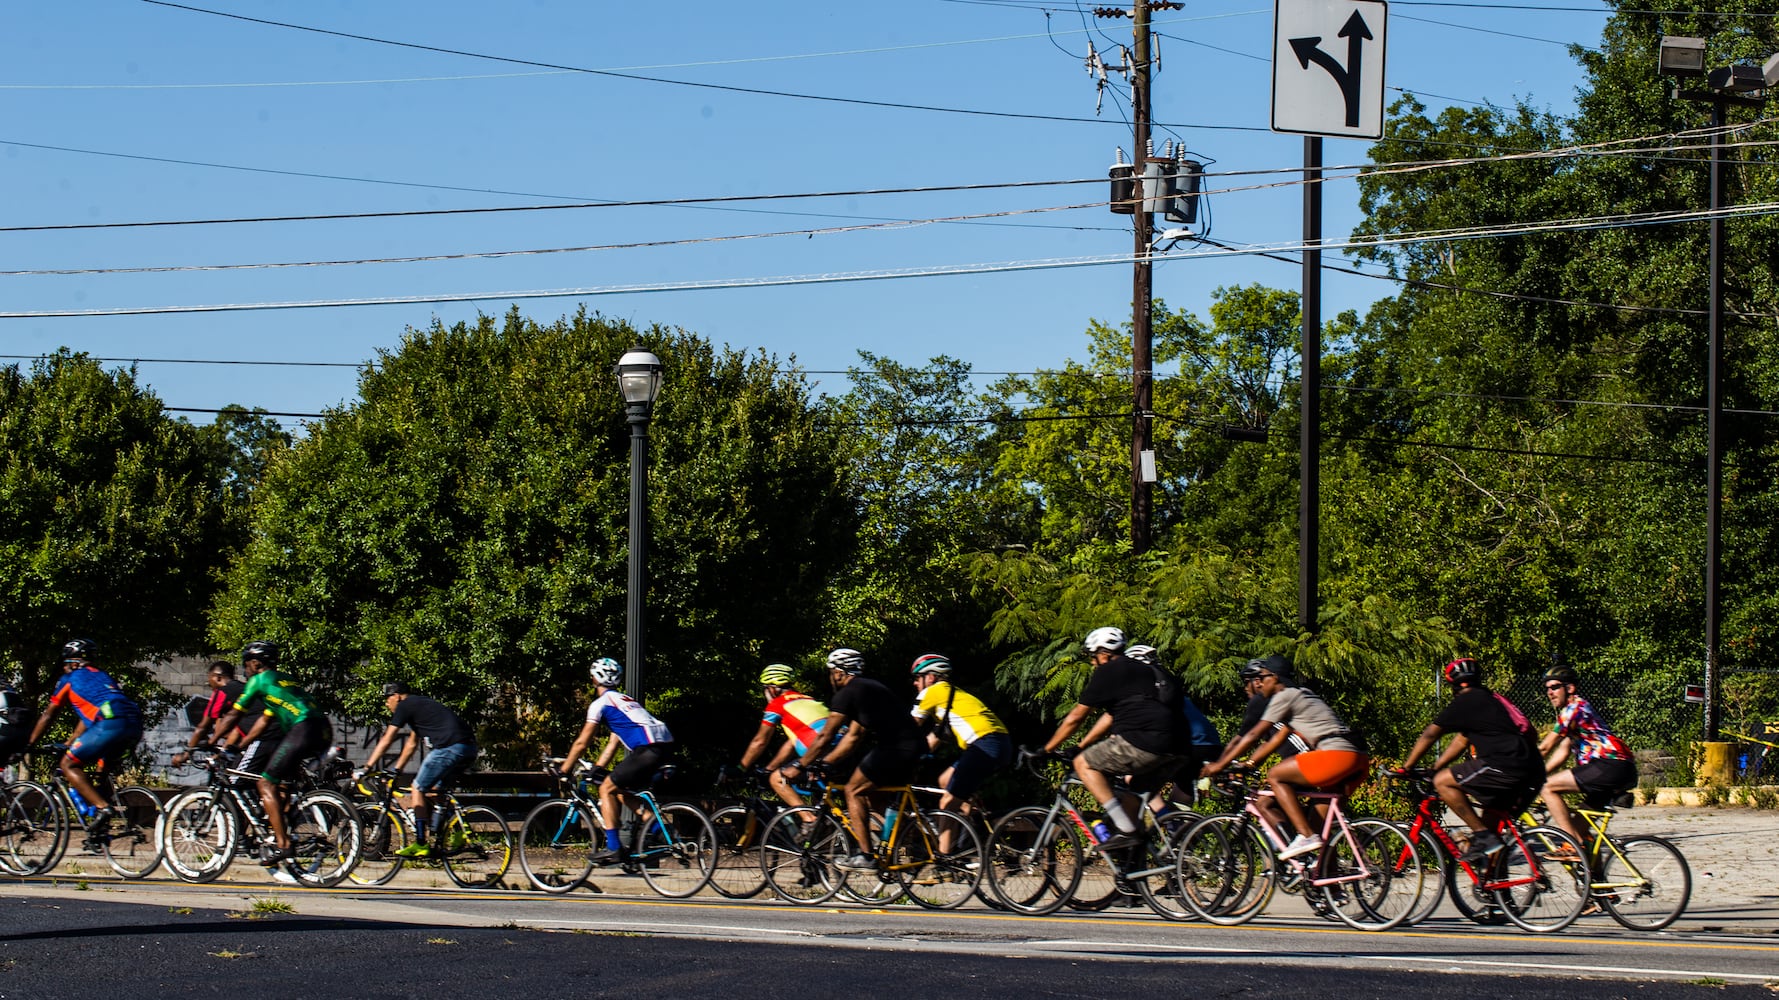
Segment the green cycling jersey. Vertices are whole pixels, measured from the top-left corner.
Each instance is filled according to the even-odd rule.
[[[265,714],[271,716],[282,731],[287,732],[296,724],[320,712],[309,694],[290,675],[274,669],[263,669],[248,680],[242,693],[233,706],[235,710],[246,712],[257,699],[263,705]]]

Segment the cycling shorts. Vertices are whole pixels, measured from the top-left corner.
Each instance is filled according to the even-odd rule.
[[[991,733],[978,738],[965,749],[952,767],[950,779],[946,786],[946,793],[960,799],[966,799],[975,794],[994,773],[1011,765],[1015,753],[1011,739],[1005,733]]]
[[[1355,778],[1362,778],[1369,768],[1370,760],[1366,754],[1350,750],[1327,749],[1301,752],[1291,759],[1297,764],[1307,784],[1320,789],[1330,789],[1341,785]]]
[[[1087,766],[1108,775],[1129,775],[1131,790],[1144,794],[1153,793],[1175,773],[1186,759],[1186,754],[1159,754],[1136,747],[1121,735],[1111,735],[1087,747],[1081,754]]]
[[[433,749],[426,756],[417,773],[414,786],[424,791],[434,791],[463,774],[474,764],[479,752],[477,744],[466,742]]]
[[[67,749],[66,755],[78,765],[85,766],[97,764],[115,769],[123,757],[138,745],[143,735],[143,726],[138,718],[118,718],[114,719],[101,719],[87,727]]]
[[[1602,808],[1620,794],[1631,789],[1637,784],[1638,772],[1635,761],[1622,759],[1596,758],[1575,766],[1571,772],[1588,808]]]
[[[262,776],[276,786],[294,777],[305,762],[325,752],[333,740],[333,731],[330,720],[324,715],[316,714],[295,723],[271,752]]]
[[[1461,789],[1485,808],[1511,813],[1523,811],[1536,797],[1544,779],[1542,766],[1537,767],[1534,773],[1520,773],[1501,769],[1480,758],[1472,758],[1455,763],[1450,769]]]
[[[659,742],[645,745],[629,751],[624,761],[611,771],[611,780],[621,791],[632,792],[647,788],[660,768],[671,762],[677,753],[677,744],[672,742]]]
[[[859,761],[857,767],[873,785],[880,788],[906,785],[911,779],[921,754],[921,748],[910,749],[894,746],[878,746],[871,749]]]

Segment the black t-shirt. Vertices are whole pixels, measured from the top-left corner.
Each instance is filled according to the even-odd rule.
[[[431,748],[441,748],[463,743],[474,743],[474,738],[469,729],[455,713],[438,701],[421,695],[408,695],[398,703],[390,721],[396,727],[409,727],[425,739]]]
[[[1238,737],[1252,731],[1260,722],[1271,699],[1269,695],[1255,694],[1249,700],[1237,732]],[[1300,752],[1310,749],[1307,743],[1297,734],[1291,733],[1281,745],[1277,753],[1282,758],[1288,758]],[[1273,736],[1270,731],[1255,744],[1257,746]]]
[[[1481,687],[1468,687],[1459,691],[1432,722],[1444,732],[1461,734],[1468,739],[1480,759],[1504,771],[1523,774],[1542,773],[1542,760],[1529,724],[1523,726],[1516,720],[1495,693]]]
[[[829,703],[829,710],[864,725],[867,737],[874,740],[875,746],[920,752],[925,745],[921,730],[913,720],[908,699],[898,697],[879,681],[856,675],[843,687],[839,689]]]
[[[1156,668],[1120,655],[1096,668],[1077,699],[1080,704],[1108,711],[1113,719],[1109,734],[1120,736],[1139,749],[1158,754],[1185,754],[1190,749],[1190,729],[1177,701],[1158,701]]]

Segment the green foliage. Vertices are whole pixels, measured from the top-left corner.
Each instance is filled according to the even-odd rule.
[[[544,327],[512,311],[505,319],[412,331],[361,376],[359,401],[328,414],[294,448],[273,453],[254,506],[254,535],[216,607],[213,635],[226,648],[256,636],[284,640],[293,669],[316,691],[338,693],[348,714],[378,719],[377,686],[398,677],[482,722],[486,745],[511,745],[523,759],[579,725],[589,662],[600,655],[624,656],[630,429],[611,368],[619,354],[640,343],[664,359],[665,380],[649,431],[648,651],[642,682],[651,705],[696,728],[715,709],[751,697],[759,659],[793,656],[812,647],[824,612],[823,589],[849,550],[852,524],[833,435],[819,428],[800,377],[779,375],[774,359],[721,352],[684,331],[635,328],[584,313]]]
[[[139,385],[132,370],[107,371],[88,357],[63,351],[35,362],[28,373],[15,366],[0,368],[0,658],[9,672],[18,672],[26,695],[41,698],[57,675],[55,660],[61,642],[78,634],[98,640],[104,665],[141,698],[160,692],[147,672],[128,666],[136,660],[201,650],[204,632],[203,611],[217,589],[217,576],[238,524],[225,482],[228,454],[212,433],[166,415],[158,399]]]

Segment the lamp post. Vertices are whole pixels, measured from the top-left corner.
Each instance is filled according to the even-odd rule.
[[[621,357],[615,367],[631,430],[631,457],[629,527],[629,558],[626,621],[625,694],[641,701],[641,678],[645,652],[644,631],[644,573],[647,529],[646,480],[647,428],[662,379],[663,365],[658,357],[640,347],[635,347]]]
[[[1707,451],[1707,530],[1705,569],[1705,684],[1704,741],[1718,741],[1721,712],[1719,693],[1720,665],[1722,454],[1721,423],[1724,296],[1723,287],[1724,219],[1723,170],[1726,158],[1723,130],[1727,105],[1761,106],[1767,89],[1779,83],[1779,54],[1769,58],[1761,68],[1743,64],[1705,71],[1706,40],[1694,37],[1663,36],[1659,42],[1658,73],[1665,76],[1705,77],[1705,89],[1680,91],[1681,98],[1711,104],[1712,155],[1709,179],[1710,204],[1708,278]]]

